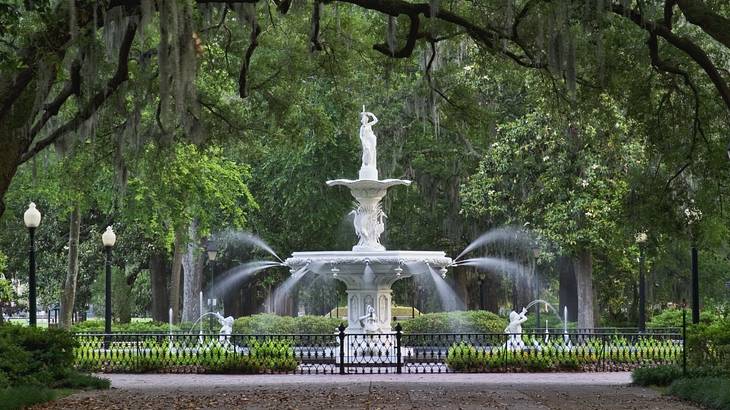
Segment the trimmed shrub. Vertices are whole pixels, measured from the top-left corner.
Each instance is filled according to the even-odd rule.
[[[676,380],[669,386],[668,393],[703,405],[711,408],[727,410],[730,409],[730,378],[726,377],[700,377],[698,378],[684,378]]]
[[[129,323],[120,323],[112,324],[112,330],[115,332],[140,333],[168,333],[170,329],[169,323],[159,322],[131,322]],[[71,331],[76,333],[99,332],[103,332],[105,327],[104,320],[98,319],[89,320],[72,325]],[[181,327],[177,325],[173,325],[173,331],[177,331],[181,330]],[[184,329],[189,329],[189,325],[188,327]]]
[[[721,371],[730,373],[730,319],[723,319],[708,323],[701,323],[692,326],[688,329],[686,343],[688,352],[688,361],[692,367],[714,367]]]
[[[682,309],[666,309],[660,313],[652,316],[650,320],[647,323],[647,328],[682,328]],[[703,310],[700,314],[700,323],[709,324],[719,319],[716,315],[709,311]],[[691,324],[691,311],[687,310],[687,325]]]
[[[4,381],[7,386],[30,385],[51,385],[54,381],[63,379],[72,367],[74,356],[73,350],[77,343],[70,333],[56,329],[45,329],[12,325],[2,325],[0,329],[0,381]]]
[[[280,316],[272,314],[258,314],[256,315],[241,317],[235,320],[233,327],[233,332],[237,334],[333,334],[342,321],[341,319],[321,316],[304,316],[298,317]]]
[[[650,367],[640,367],[632,371],[632,379],[633,383],[643,386],[668,386],[674,381],[682,377],[682,370],[680,367],[673,365],[660,365],[662,366]]]
[[[54,390],[47,388],[35,386],[20,386],[16,387],[0,388],[0,410],[21,409],[32,406],[32,405],[53,400],[56,398],[57,394]]]
[[[407,333],[503,333],[506,323],[504,319],[493,313],[486,311],[457,311],[453,312],[442,312],[423,314],[415,318],[402,322],[403,331]]]

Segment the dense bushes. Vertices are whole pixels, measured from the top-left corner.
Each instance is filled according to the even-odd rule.
[[[682,369],[675,365],[661,365],[663,366],[649,367],[642,367],[635,369],[632,373],[632,379],[633,383],[643,386],[668,386],[675,380],[682,377]]]
[[[73,349],[76,345],[75,339],[70,333],[54,329],[43,329],[13,325],[2,325],[0,329],[0,388],[9,386],[28,385],[38,385],[49,386],[67,376],[73,362]]]
[[[170,326],[168,323],[160,322],[143,322],[120,323],[114,323],[111,329],[115,332],[142,333],[166,333],[170,331]],[[93,332],[103,332],[105,327],[104,320],[98,319],[94,319],[81,322],[73,325],[71,330],[78,333]],[[173,325],[173,331],[177,331],[181,329],[180,326]]]
[[[673,382],[668,389],[668,393],[703,405],[712,408],[726,410],[730,409],[730,378],[726,377],[698,377],[696,378],[682,378]]]
[[[78,346],[72,334],[58,329],[44,329],[7,324],[0,326],[0,408],[19,408],[54,399],[56,395],[54,388],[68,388],[72,389],[89,388],[109,388],[109,381],[86,375],[80,374],[73,369],[74,348]]]
[[[688,354],[688,360],[691,367],[713,367],[725,372],[730,373],[730,319],[719,319],[709,323],[701,323],[692,326],[688,329],[686,342]]]
[[[652,316],[650,320],[646,323],[648,328],[682,328],[682,309],[666,309],[660,313]],[[708,324],[717,320],[718,318],[716,315],[708,311],[701,311],[700,318],[700,323]],[[686,318],[688,326],[691,322],[691,312],[687,311],[687,316]]]
[[[415,318],[401,322],[404,332],[409,333],[503,333],[506,323],[504,319],[493,313],[485,311],[457,311],[453,312],[443,312],[423,314]]]
[[[257,314],[257,315],[241,317],[235,320],[233,327],[233,332],[237,334],[332,334],[336,332],[338,327],[342,322],[340,318],[317,316],[304,316],[296,317],[280,316],[272,314]]]
[[[294,354],[293,341],[286,338],[280,339],[259,339],[252,337],[233,337],[229,340],[221,341],[216,337],[144,336],[124,340],[112,339],[107,341],[103,335],[80,335],[81,346],[75,349],[75,366],[86,371],[103,372],[122,372],[143,373],[147,372],[218,373],[248,373],[289,372],[295,370],[300,365]]]

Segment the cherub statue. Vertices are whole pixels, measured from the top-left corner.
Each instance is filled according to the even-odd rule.
[[[509,318],[510,322],[504,332],[510,335],[506,347],[511,350],[523,349],[525,345],[521,338],[522,330],[522,325],[527,319],[527,309],[523,308],[520,314],[515,311],[510,311]]]
[[[366,314],[358,319],[361,327],[363,328],[366,333],[375,333],[379,331],[378,318],[375,310],[371,305],[367,305]]]
[[[222,327],[219,331],[219,341],[223,343],[227,342],[229,337],[232,333],[232,327],[234,322],[234,318],[232,316],[224,317],[219,313],[215,311],[215,316],[219,323]]]

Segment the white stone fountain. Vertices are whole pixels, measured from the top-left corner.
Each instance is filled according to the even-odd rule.
[[[362,145],[362,163],[357,180],[339,179],[327,181],[328,186],[342,185],[349,188],[358,205],[353,211],[355,231],[360,241],[349,251],[329,251],[295,252],[284,262],[293,272],[305,269],[320,274],[329,274],[346,284],[348,299],[348,326],[346,332],[350,334],[367,333],[390,333],[391,329],[392,284],[399,279],[435,270],[444,276],[453,260],[440,251],[417,251],[387,250],[380,242],[380,235],[384,232],[386,216],[381,208],[381,201],[391,186],[410,185],[412,181],[396,179],[378,180],[376,149],[377,140],[372,128],[379,120],[372,114],[363,109],[361,116],[360,138]]]

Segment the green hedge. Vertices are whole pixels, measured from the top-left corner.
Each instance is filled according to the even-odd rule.
[[[86,335],[78,336],[82,346],[75,349],[75,366],[85,371],[102,372],[120,372],[143,373],[149,372],[246,373],[289,372],[295,370],[299,364],[294,354],[293,341],[286,339],[264,339],[245,338],[223,343],[216,337],[174,339],[170,341],[169,337],[144,336],[137,338],[133,342],[112,340],[106,350],[104,335]]]
[[[112,323],[112,330],[115,332],[142,333],[166,333],[170,331],[170,326],[168,323],[160,322],[148,322],[134,321],[136,322],[124,323]],[[98,319],[94,319],[81,322],[73,325],[71,329],[72,332],[82,333],[91,332],[103,332],[105,329],[105,324],[104,320]],[[173,325],[173,330],[177,331],[181,330],[181,327],[177,325]],[[184,329],[189,329],[189,325],[188,327]]]
[[[669,386],[673,381],[682,377],[682,370],[679,366],[673,365],[660,365],[662,366],[650,367],[641,367],[633,370],[632,375],[632,379],[633,383],[643,386]]]
[[[45,329],[8,324],[0,326],[0,388],[5,387],[25,385],[51,386],[54,382],[65,378],[72,367],[74,357],[73,350],[76,345],[76,341],[70,333],[56,329]]]
[[[730,319],[720,319],[707,323],[701,323],[691,326],[687,331],[687,340],[688,362],[691,367],[712,367],[716,368],[720,371],[730,373]]]
[[[682,378],[675,381],[671,384],[668,390],[669,394],[698,403],[710,408],[727,410],[730,409],[730,378],[726,377],[699,377],[695,378]]]
[[[682,309],[666,309],[660,313],[652,316],[650,320],[646,323],[648,328],[682,328]],[[708,311],[701,311],[700,316],[700,322],[703,323],[708,324],[718,320],[718,317],[714,314]],[[686,320],[688,325],[691,324],[691,311],[687,310],[686,315]]]
[[[332,334],[336,332],[338,327],[342,322],[340,318],[321,316],[302,316],[298,317],[280,316],[272,314],[258,314],[256,315],[241,317],[235,320],[232,331],[236,334]]]
[[[457,311],[453,312],[443,312],[423,314],[415,318],[401,322],[404,332],[409,333],[503,333],[507,323],[504,319],[493,313],[486,311]]]

